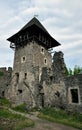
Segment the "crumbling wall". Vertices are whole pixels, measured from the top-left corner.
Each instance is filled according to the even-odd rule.
[[[78,112],[82,112],[82,74],[78,74],[78,75],[66,77],[65,82],[66,89],[67,95],[66,93],[67,97],[68,100],[67,101],[68,104],[67,105],[67,110],[69,111],[73,111],[73,112],[77,111]]]
[[[32,68],[31,67],[31,71],[28,71],[28,77],[26,78],[23,77],[22,80],[21,80],[17,82],[16,83],[16,78],[15,76],[13,77],[11,82],[12,84],[10,88],[9,89],[9,98],[12,102],[14,105],[18,105],[21,104],[26,103],[28,108],[35,107],[37,105],[38,101],[37,98],[38,100],[37,96],[38,98],[38,89],[39,75],[39,67],[37,66]]]
[[[44,95],[44,105],[47,106],[52,107],[56,107],[63,108],[64,109],[66,105],[66,87],[64,82],[65,74],[65,67],[66,67],[64,62],[63,53],[61,52],[55,52],[54,57],[53,55],[53,59],[52,68],[45,68],[45,66],[42,70],[41,82],[43,82],[42,87],[43,85]]]
[[[54,81],[57,82],[58,80],[58,82],[65,79],[63,78],[66,77],[66,65],[65,64],[63,55],[64,55],[60,50],[59,52],[55,52],[53,58],[52,68],[54,79],[55,77]]]
[[[42,69],[44,67],[50,68],[52,63],[51,61],[52,61],[51,55],[47,50],[47,49],[38,44],[34,41],[31,42],[28,43],[30,44],[28,44],[23,47],[16,49],[15,52],[14,66],[12,76],[12,82],[11,87],[9,91],[9,93],[10,97],[9,97],[12,102],[17,105],[17,104],[24,103],[24,102],[29,105],[27,106],[33,106],[33,107],[41,103],[38,101],[40,97],[39,90],[40,85],[39,84],[41,79]]]
[[[55,107],[65,109],[66,101],[66,91],[64,82],[58,83],[54,83],[53,85],[53,83],[49,85],[50,84],[46,84],[44,81],[43,85],[44,93],[44,106],[47,107]]]
[[[7,99],[8,95],[8,88],[10,87],[11,81],[12,68],[10,67],[9,66],[8,71],[6,67],[2,67],[4,68],[0,68],[0,74],[1,72],[0,79],[0,97],[6,97]]]
[[[0,97],[5,97],[11,100],[13,104],[17,105],[20,104],[25,103],[27,104],[27,108],[31,108],[37,106],[41,108],[42,107],[55,107],[65,109],[69,111],[76,112],[82,112],[82,74],[81,74],[74,76],[66,76],[66,71],[65,73],[66,68],[65,61],[64,63],[63,53],[61,52],[55,52],[53,59],[52,66],[50,67],[51,64],[49,60],[49,66],[41,64],[40,65],[40,66],[34,62],[34,66],[33,63],[33,61],[28,61],[29,63],[27,67],[27,61],[25,65],[23,62],[20,66],[21,59],[19,55],[18,59],[16,56],[16,62],[15,64],[13,74],[12,72],[12,68],[9,67],[8,70],[5,68],[0,68],[0,72],[2,72],[1,76],[0,77]],[[42,56],[43,57],[45,55],[40,53]],[[31,65],[30,67],[29,65],[30,63]],[[18,53],[19,54],[22,52]],[[12,78],[11,76],[12,73]]]

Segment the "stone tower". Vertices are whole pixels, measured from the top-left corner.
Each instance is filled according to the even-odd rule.
[[[60,45],[55,39],[51,37],[51,36],[39,21],[34,17],[31,21],[26,24],[21,30],[6,40],[11,41],[10,46],[13,50],[14,48],[15,54],[14,59],[14,63],[12,77],[12,81],[11,86],[9,92],[9,97],[14,104],[18,104],[25,103],[29,106],[27,107],[33,107],[41,105],[40,101],[44,99],[40,97],[39,87],[41,87],[40,84],[42,72],[42,70],[45,66],[47,69],[51,68],[52,64],[52,58],[50,52],[49,54],[50,49],[59,45]],[[42,93],[44,93],[43,91]]]

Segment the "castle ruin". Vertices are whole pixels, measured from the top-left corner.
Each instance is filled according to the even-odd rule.
[[[11,75],[11,71],[6,71],[5,69],[6,74],[3,79],[4,79],[2,82],[2,75],[0,78],[0,97],[5,97],[9,99],[15,105],[17,105],[25,103],[29,109],[37,106],[38,107],[40,108],[45,107],[54,107],[71,110],[76,110],[80,112],[82,112],[82,83],[81,78],[82,80],[82,76],[80,73],[79,75],[70,77],[66,76],[66,66],[64,61],[63,54],[60,50],[60,52],[54,52],[53,59],[51,54],[54,46],[55,48],[61,44],[55,40],[48,32],[38,20],[34,17],[31,21],[26,24],[21,30],[6,40],[10,41],[10,46],[15,52],[14,60],[14,64],[12,72],[12,77]],[[4,69],[0,70],[3,71]]]

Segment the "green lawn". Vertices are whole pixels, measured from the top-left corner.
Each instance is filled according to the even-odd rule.
[[[46,108],[44,109],[43,109],[39,115],[40,118],[49,120],[50,121],[59,123],[67,125],[72,126],[76,128],[82,129],[82,114],[75,113],[73,114],[69,114],[66,112],[62,110],[59,110],[51,108]]]

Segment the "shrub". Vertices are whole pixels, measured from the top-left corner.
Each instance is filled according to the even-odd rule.
[[[12,108],[17,111],[26,113],[27,111],[27,109],[26,104],[21,104],[15,107]]]
[[[4,76],[4,72],[0,71],[0,76]]]
[[[5,106],[10,107],[11,106],[11,102],[7,99],[3,98],[0,98],[0,104],[1,106]]]

